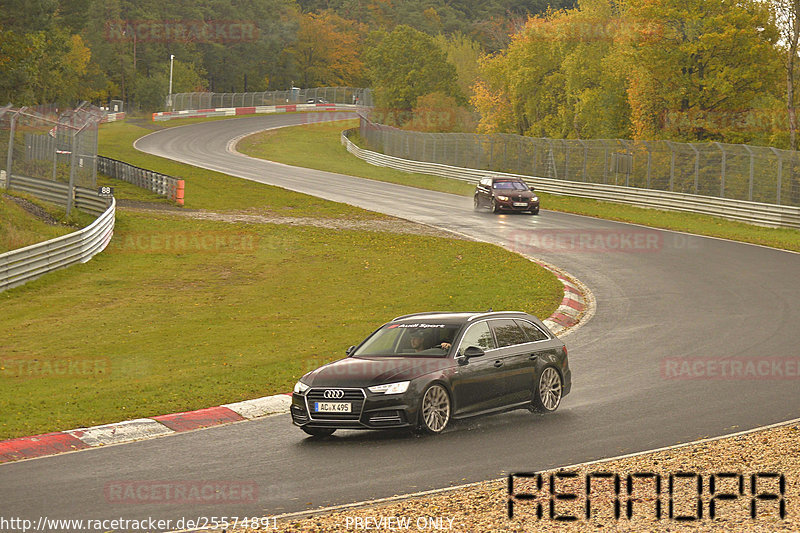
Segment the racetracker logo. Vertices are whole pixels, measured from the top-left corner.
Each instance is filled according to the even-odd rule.
[[[57,358],[46,360],[18,358],[0,358],[0,377],[30,378],[71,377],[101,377],[111,373],[111,364],[108,358],[101,358]]]
[[[111,42],[204,43],[226,43],[255,42],[259,36],[259,31],[255,22],[238,20],[128,20],[123,19],[105,22],[105,38]]]
[[[535,230],[515,231],[510,234],[511,244],[514,250],[523,253],[539,252],[568,253],[641,253],[660,252],[663,248],[663,240],[661,232],[643,229],[618,230]]]
[[[714,358],[690,358],[674,357],[661,360],[661,374],[664,379],[689,380],[795,380],[800,379],[800,357],[787,357],[747,358],[743,357],[731,358],[718,357]]]
[[[262,237],[251,233],[210,232],[188,232],[168,231],[168,232],[128,234],[113,238],[109,246],[109,251],[143,253],[186,253],[193,252],[226,253],[252,252],[258,249]]]
[[[106,502],[116,504],[152,504],[156,503],[165,504],[226,504],[247,502],[252,504],[258,500],[258,487],[255,482],[199,480],[197,481],[114,481],[106,484],[104,490]]]

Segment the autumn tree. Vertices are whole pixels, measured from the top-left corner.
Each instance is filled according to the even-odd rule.
[[[797,89],[798,81],[797,67],[798,63],[798,47],[800,39],[800,0],[771,0],[772,7],[781,36],[781,43],[783,54],[783,62],[786,75],[786,105],[789,128],[789,146],[791,150],[798,150],[797,136],[798,122],[795,93]]]
[[[366,31],[363,26],[346,20],[332,12],[328,11],[321,14],[304,14],[300,16],[296,42],[288,50],[293,58],[300,76],[302,87],[329,86],[358,86],[363,83],[364,73],[364,64],[361,58],[361,40]]]
[[[776,73],[780,71],[773,48],[777,36],[767,8],[763,3],[749,0],[734,2],[722,0],[628,0],[626,16],[631,23],[623,45],[628,62],[629,98],[634,136],[638,138],[666,137],[681,140],[724,139],[726,131],[735,127],[765,94],[774,92],[777,86]]]
[[[456,69],[447,59],[446,55],[430,36],[406,26],[401,25],[396,27],[391,33],[381,32],[372,35],[366,56],[366,61],[376,104],[379,108],[395,110],[411,110],[419,97],[436,92],[452,97],[461,104],[466,101],[458,87]],[[399,123],[407,121],[400,118]]]

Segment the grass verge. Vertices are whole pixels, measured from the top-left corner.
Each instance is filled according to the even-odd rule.
[[[263,132],[242,139],[237,146],[238,150],[246,154],[288,164],[313,168],[428,189],[469,196],[474,193],[474,186],[454,180],[421,174],[413,174],[371,165],[349,154],[339,141],[339,135],[343,129],[357,125],[356,121],[340,121],[340,122],[298,126]],[[770,228],[704,215],[652,209],[582,198],[540,193],[543,209],[559,211],[648,226],[728,239],[796,251],[800,251],[800,231],[786,228]],[[314,152],[323,155],[311,161],[306,156],[313,147]]]

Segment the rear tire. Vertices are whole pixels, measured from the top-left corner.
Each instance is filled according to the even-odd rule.
[[[552,413],[559,407],[563,392],[563,385],[561,375],[552,365],[544,368],[534,391],[532,405],[534,412],[547,413]]]
[[[314,428],[302,427],[301,429],[308,434],[314,437],[319,437],[319,438],[331,436],[335,431],[335,429],[329,428]]]

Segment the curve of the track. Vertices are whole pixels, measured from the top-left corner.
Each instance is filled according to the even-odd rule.
[[[341,431],[335,439],[315,442],[293,427],[286,415],[123,445],[0,465],[0,506],[15,516],[169,518],[220,514],[257,515],[290,512],[499,477],[510,471],[532,471],[728,433],[797,417],[800,398],[798,379],[737,380],[665,380],[661,366],[667,358],[758,358],[796,356],[800,342],[800,255],[776,250],[546,211],[540,216],[497,216],[473,212],[469,198],[256,160],[227,151],[229,140],[250,132],[309,121],[310,115],[286,115],[213,122],[167,129],[140,139],[136,146],[143,151],[249,179],[466,233],[476,238],[512,247],[515,242],[567,233],[583,235],[656,236],[657,248],[641,252],[619,253],[527,251],[572,272],[591,288],[597,300],[597,316],[567,339],[574,379],[573,390],[554,416],[537,417],[522,411],[456,424],[440,437],[419,439],[398,433]],[[232,480],[257,485],[256,500],[215,504],[137,500],[140,505],[112,503],[103,492],[112,482],[125,481]]]

